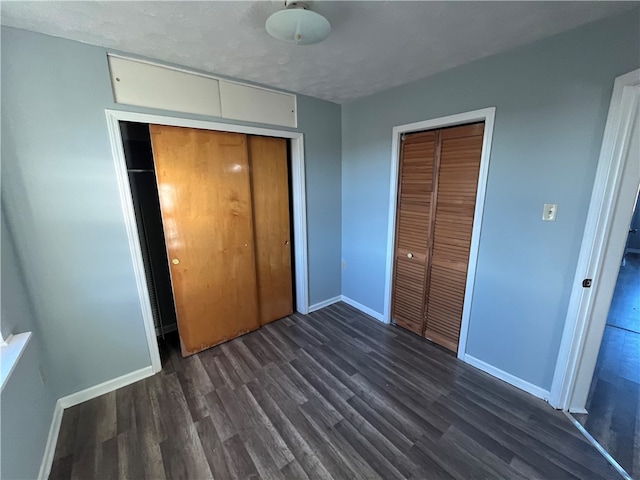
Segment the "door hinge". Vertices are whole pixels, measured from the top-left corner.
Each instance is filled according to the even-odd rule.
[[[406,135],[407,134],[403,133],[401,135],[401,141],[404,141],[406,139]]]
[[[583,280],[582,285],[585,288],[590,288],[592,284],[592,279],[588,278]]]

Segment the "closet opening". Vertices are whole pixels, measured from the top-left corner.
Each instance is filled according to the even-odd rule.
[[[148,124],[132,122],[120,122],[120,126],[127,169],[127,174],[131,191],[144,268],[156,333],[156,336],[165,338],[165,334],[177,330],[177,322],[169,269],[164,232],[162,221]]]
[[[256,329],[270,322],[287,316],[296,310],[296,281],[294,255],[294,186],[291,145],[288,139],[256,135],[160,125],[120,120],[119,124],[128,179],[156,335],[164,339],[167,334],[177,337],[184,357]]]

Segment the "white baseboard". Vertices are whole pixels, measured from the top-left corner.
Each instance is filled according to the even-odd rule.
[[[337,296],[332,298],[331,298],[321,302],[319,302],[313,305],[309,306],[308,311],[308,313],[310,313],[318,310],[341,301],[342,300],[342,296]]]
[[[384,318],[382,314],[371,309],[343,295],[341,298],[341,300],[349,305],[378,320],[384,323]]]
[[[574,414],[588,414],[588,411],[584,408],[569,408],[569,413]]]
[[[548,401],[550,394],[550,392],[502,370],[472,356],[465,354],[462,360],[471,365],[522,390],[546,401]]]
[[[154,374],[152,366],[148,366],[116,378],[61,398],[58,401],[64,409],[71,407],[123,387],[131,384],[148,377]]]
[[[537,397],[548,401],[550,395],[549,391],[528,382],[522,379],[467,354],[461,359],[465,362],[483,371],[520,389]],[[384,318],[382,314],[371,309],[343,295],[343,296],[330,299],[311,306],[309,310],[314,311],[332,304],[340,300],[370,316],[384,323]]]
[[[49,476],[53,462],[63,414],[64,409],[58,399],[54,408],[53,416],[44,452],[43,458],[38,476],[38,480],[46,480]]]

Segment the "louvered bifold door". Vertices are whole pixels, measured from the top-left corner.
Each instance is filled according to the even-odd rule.
[[[440,130],[440,147],[439,166],[437,174],[437,197],[435,209],[432,253],[426,299],[426,324],[424,333],[425,337],[455,352],[457,351],[463,307],[478,180],[483,140],[484,124],[479,123]]]
[[[402,143],[396,229],[395,255],[392,302],[392,319],[397,324],[422,336],[424,326],[424,309],[425,287],[431,225],[431,216],[436,149],[436,132],[423,132],[406,136]]]

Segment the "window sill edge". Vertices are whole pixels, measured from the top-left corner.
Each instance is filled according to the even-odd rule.
[[[6,385],[22,355],[32,335],[32,332],[26,332],[11,336],[8,340],[7,345],[0,347],[0,362],[1,372],[0,376],[1,384],[0,391],[2,391]]]

